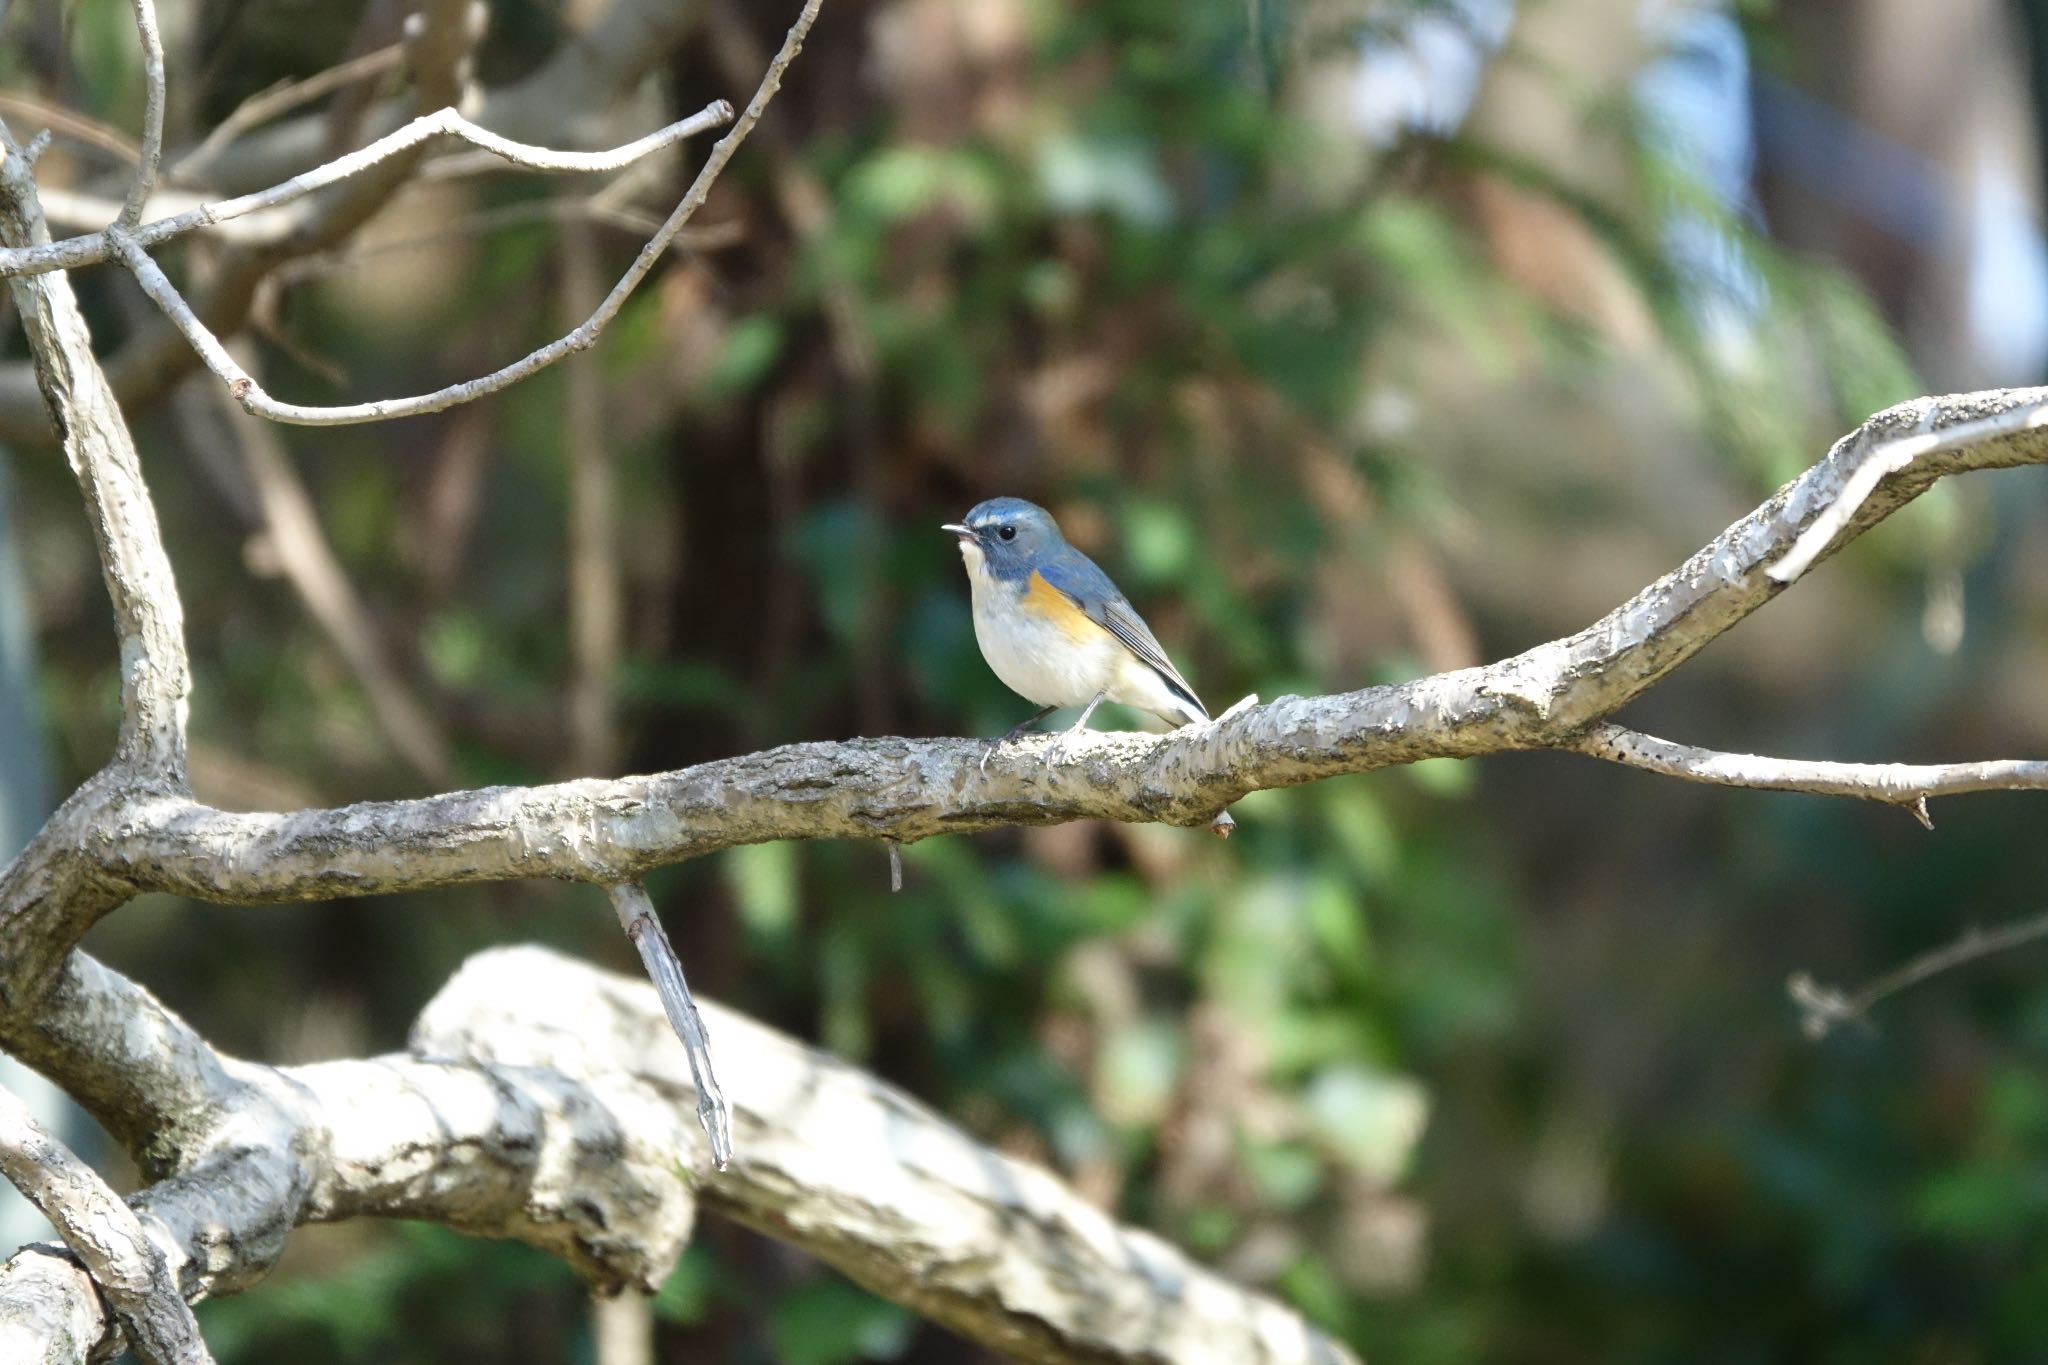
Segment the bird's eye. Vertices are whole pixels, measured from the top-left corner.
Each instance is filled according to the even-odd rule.
[[[1001,539],[1007,542],[1013,540],[1017,533],[1015,525],[1004,525],[999,528],[998,533]]]

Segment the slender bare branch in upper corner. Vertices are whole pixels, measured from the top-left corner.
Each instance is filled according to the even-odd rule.
[[[125,258],[124,249],[147,248],[194,230],[285,206],[440,137],[454,136],[521,168],[541,172],[573,173],[615,171],[685,138],[729,122],[734,115],[730,104],[720,99],[693,115],[618,147],[594,152],[563,151],[509,140],[478,126],[451,107],[425,114],[384,137],[268,189],[227,200],[206,203],[170,217],[34,245],[0,250],[0,277],[41,274]]]
[[[800,50],[822,0],[807,0],[744,112],[714,147],[684,196],[590,317],[570,332],[489,374],[423,394],[347,405],[323,406],[285,403],[269,395],[233,359],[143,249],[143,234],[114,230],[100,234],[105,252],[116,256],[246,410],[272,420],[299,425],[349,425],[436,412],[498,392],[593,344],[709,195],[709,190],[778,90],[787,67]],[[465,137],[492,151],[509,144],[446,110],[439,131],[456,132],[459,120]],[[7,259],[0,255],[0,273],[5,273]]]
[[[85,1268],[126,1329],[129,1345],[143,1365],[212,1365],[196,1323],[160,1251],[146,1235],[135,1213],[94,1171],[37,1123],[19,1097],[0,1087],[0,1171],[52,1225]]]

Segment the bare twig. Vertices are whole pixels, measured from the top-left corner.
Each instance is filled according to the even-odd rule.
[[[143,288],[248,411],[274,420],[303,425],[347,425],[436,412],[498,392],[593,344],[707,197],[711,187],[780,87],[782,76],[799,51],[822,0],[808,0],[745,110],[727,134],[717,142],[684,197],[591,316],[571,332],[490,374],[411,397],[335,406],[318,406],[284,403],[270,396],[236,363],[141,248],[140,238],[113,231],[101,234],[108,249],[127,265]],[[458,120],[465,128],[464,136],[491,151],[512,145],[446,110],[443,121]],[[531,149],[558,160],[576,155]],[[321,170],[327,172],[351,159],[344,156]],[[5,272],[6,260],[0,256],[0,274]],[[453,122],[439,131],[457,131]]]
[[[475,92],[473,117],[486,128],[517,140],[584,147],[609,141],[611,111],[699,27],[698,6],[667,0],[606,0],[603,13],[587,33],[568,36],[543,66],[513,85]],[[193,313],[222,337],[244,328],[268,275],[284,260],[333,248],[373,214],[396,190],[431,172],[403,156],[318,201],[264,214],[261,241],[223,253],[207,287],[189,297]],[[207,180],[230,193],[243,193],[269,187],[327,159],[334,151],[333,131],[324,115],[294,116],[240,138],[206,168]],[[138,329],[109,356],[105,365],[113,390],[130,413],[156,402],[199,361],[182,334],[165,319]],[[455,46],[447,41],[409,41],[413,89],[375,106],[361,121],[381,135],[411,118],[459,101],[455,71],[440,71]],[[54,445],[55,437],[26,364],[0,365],[0,442],[37,447]],[[422,8],[428,27],[474,34],[474,27],[438,1]],[[113,216],[113,201],[100,196],[110,206],[93,218],[66,222],[71,227],[97,226]],[[210,234],[240,238],[250,220],[238,220]]]
[[[17,1096],[0,1087],[0,1172],[46,1217],[101,1290],[127,1332],[129,1345],[144,1365],[212,1365],[191,1311],[181,1294],[160,1250],[151,1242],[136,1215],[94,1171],[40,1125]]]
[[[1670,742],[1602,721],[1565,747],[1590,756],[1685,780],[1718,785],[1859,798],[1905,807],[1925,823],[1927,798],[1979,791],[2048,790],[2048,760],[2006,760],[1936,765],[1846,763],[1787,759],[1723,752]]]
[[[265,279],[278,264],[295,256],[330,248],[364,223],[417,176],[425,148],[400,153],[350,181],[331,187],[315,201],[302,201],[262,216],[294,219],[284,237],[237,245],[221,254],[205,289],[192,299],[193,312],[219,335],[238,331],[250,317]],[[459,0],[426,0],[417,13],[423,22],[407,27],[407,52],[413,75],[412,113],[426,113],[457,102],[462,89],[460,74],[468,48],[478,37],[481,8]],[[105,363],[108,382],[124,407],[151,403],[198,363],[197,355],[167,319],[137,329]],[[6,440],[27,445],[56,438],[24,366],[0,369],[0,430]]]
[[[118,130],[100,121],[29,95],[18,93],[0,93],[0,112],[21,117],[33,124],[41,124],[78,142],[98,148],[128,165],[136,163],[141,155],[138,146]]]
[[[637,950],[673,1030],[687,1052],[699,1121],[710,1143],[714,1166],[724,1171],[733,1156],[730,1113],[712,1067],[708,1035],[678,959],[654,911],[644,887],[638,882],[610,885],[607,889],[621,924]]]
[[[454,136],[521,168],[541,172],[599,172],[617,170],[653,152],[733,119],[731,105],[719,100],[698,113],[619,147],[595,152],[563,151],[509,140],[482,128],[449,106],[423,115],[391,134],[268,189],[230,199],[204,204],[187,212],[130,227],[125,224],[32,247],[0,250],[0,277],[30,275],[77,268],[112,259],[130,263],[130,252],[153,246],[187,232],[292,203],[439,138]]]
[[[1942,973],[1980,959],[2048,938],[2048,914],[2043,914],[1988,931],[1973,926],[1949,944],[1916,957],[1849,993],[1818,984],[1809,973],[1797,972],[1787,981],[1788,994],[1802,1012],[1802,1030],[1809,1039],[1819,1041],[1842,1023],[1855,1022],[1868,1026],[1867,1012],[1883,1000]]]
[[[145,90],[144,128],[135,174],[115,224],[125,231],[135,228],[154,188],[161,161],[165,112],[165,72],[164,51],[153,0],[130,0],[142,49]]]
[[[370,79],[395,69],[406,56],[403,44],[390,44],[296,81],[280,82],[247,98],[214,127],[199,144],[173,164],[166,175],[175,181],[202,171],[229,144],[253,128],[354,82]]]

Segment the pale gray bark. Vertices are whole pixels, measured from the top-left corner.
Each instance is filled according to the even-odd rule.
[[[89,1272],[126,1331],[128,1343],[144,1365],[211,1365],[189,1306],[169,1278],[163,1253],[148,1237],[134,1212],[94,1171],[44,1129],[15,1094],[0,1089],[0,1172],[49,1219],[72,1253]]]
[[[537,948],[505,948],[475,956],[422,1012],[405,1053],[279,1069],[216,1057],[144,991],[79,954],[71,958],[62,1029],[82,1047],[118,1053],[124,1031],[169,1037],[186,1063],[136,1071],[128,1099],[154,1115],[181,1109],[204,1118],[158,1149],[161,1178],[132,1201],[188,1298],[246,1288],[275,1262],[293,1225],[365,1216],[429,1219],[480,1235],[516,1238],[563,1258],[600,1289],[656,1289],[687,1243],[699,1205],[812,1252],[864,1283],[989,1346],[1040,1361],[1343,1362],[1353,1358],[1270,1298],[1235,1287],[1147,1233],[1121,1227],[1042,1170],[991,1152],[884,1083],[710,1002],[700,1002],[724,1059],[736,1141],[731,1167],[718,1171],[698,1122],[691,1064],[652,987]],[[31,1247],[0,1268],[0,1341],[18,1348],[8,1359],[79,1361],[112,1330],[88,1277]]]

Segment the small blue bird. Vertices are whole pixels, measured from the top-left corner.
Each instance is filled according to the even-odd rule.
[[[1153,715],[1173,727],[1209,721],[1208,712],[1131,604],[1097,565],[1067,542],[1046,510],[1015,497],[999,497],[975,505],[964,522],[942,527],[957,536],[971,585],[976,640],[989,666],[1007,686],[1042,709],[990,746],[990,752],[1060,707],[1084,707],[1075,725],[1061,736],[1055,753],[1062,753],[1101,703],[1110,700]]]

